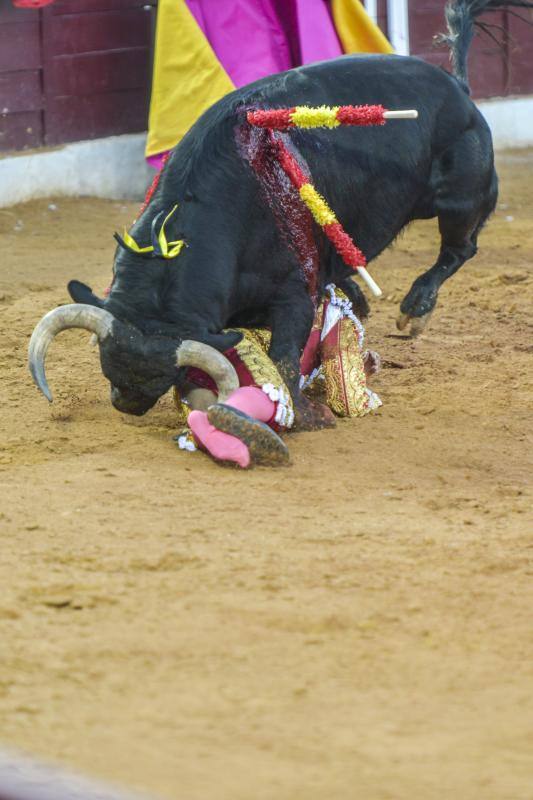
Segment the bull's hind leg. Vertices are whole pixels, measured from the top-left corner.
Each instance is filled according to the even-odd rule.
[[[414,337],[423,331],[436,304],[440,287],[450,277],[469,259],[477,253],[477,237],[486,220],[495,208],[497,197],[497,178],[494,169],[490,135],[483,125],[467,132],[434,163],[431,180],[434,196],[435,213],[438,217],[441,237],[441,249],[436,263],[426,272],[417,278],[401,304],[397,327],[402,331],[411,322],[410,334]]]
[[[453,275],[466,261],[474,256],[477,250],[477,230],[467,223],[461,225],[455,220],[450,221],[440,215],[439,220],[439,227],[441,234],[441,248],[438,259],[434,266],[416,279],[400,306],[400,314],[397,321],[398,330],[404,330],[410,322],[410,335],[416,337],[424,330],[430,318],[437,301],[439,290],[443,282]]]

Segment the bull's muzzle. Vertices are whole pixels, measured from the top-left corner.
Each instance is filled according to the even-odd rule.
[[[46,378],[45,364],[48,348],[57,334],[69,328],[80,328],[95,334],[100,344],[110,336],[112,341],[124,328],[124,332],[134,330],[137,337],[143,336],[140,332],[118,319],[106,310],[90,305],[77,303],[56,308],[45,315],[36,326],[32,334],[29,345],[29,368],[35,383],[48,400],[52,403],[52,395]],[[225,356],[207,344],[190,340],[180,342],[175,340],[176,367],[195,367],[209,375],[217,385],[219,401],[224,403],[230,394],[238,388],[239,382],[235,369]],[[129,388],[134,391],[136,387],[122,387],[122,395],[129,394]],[[143,413],[134,410],[132,413]],[[154,401],[147,408],[152,406]]]

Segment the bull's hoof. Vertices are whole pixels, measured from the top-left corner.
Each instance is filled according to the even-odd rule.
[[[413,338],[420,336],[424,331],[431,317],[433,312],[432,311],[422,316],[413,316],[400,312],[396,322],[397,330],[404,331],[410,323],[409,335]]]
[[[414,338],[420,335],[425,329],[437,302],[439,286],[435,282],[427,273],[418,277],[414,282],[409,291],[400,304],[400,314],[397,321],[397,328],[402,331],[410,325],[409,335]]]
[[[246,445],[249,451],[252,465],[278,466],[288,464],[290,459],[288,448],[280,437],[266,424],[228,405],[219,403],[211,406],[207,412],[209,422],[220,431],[236,437]]]
[[[307,400],[295,408],[295,418],[293,430],[298,432],[303,431],[315,431],[327,428],[332,428],[336,427],[336,419],[329,407],[321,403]]]

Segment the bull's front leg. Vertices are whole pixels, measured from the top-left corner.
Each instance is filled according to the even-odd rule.
[[[295,414],[295,430],[316,430],[327,427],[334,427],[336,423],[334,415],[326,405],[313,403],[303,395],[300,389],[300,358],[311,331],[315,312],[313,304],[304,287],[297,284],[294,291],[285,293],[277,299],[271,309],[270,320],[272,335],[269,356],[275,364],[290,392],[293,401]]]

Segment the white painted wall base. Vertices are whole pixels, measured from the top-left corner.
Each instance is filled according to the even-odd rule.
[[[145,163],[144,150],[146,137],[143,133],[118,136],[69,144],[54,149],[15,154],[0,158],[0,208],[33,199],[52,196],[93,196],[112,199],[141,199],[155,172]]]
[[[56,149],[17,154],[0,158],[0,208],[33,199],[54,196],[92,196],[113,199],[141,199],[154,174],[144,160],[145,134],[131,134],[91,141],[69,144]],[[533,96],[486,100],[477,103],[492,129],[496,149],[533,146]]]
[[[530,147],[533,146],[533,96],[516,96],[518,97],[498,98],[479,102],[478,106],[485,117],[492,131],[495,149]]]

